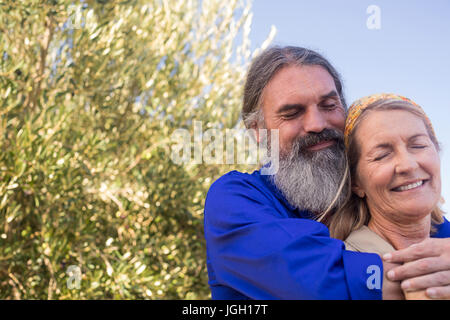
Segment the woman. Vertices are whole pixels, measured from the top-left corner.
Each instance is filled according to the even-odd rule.
[[[377,94],[357,100],[349,109],[349,114],[346,121],[345,140],[349,163],[347,183],[351,183],[351,192],[342,208],[326,222],[330,229],[331,236],[345,241],[347,250],[377,253],[381,255],[404,248],[428,238],[433,231],[433,225],[443,223],[443,213],[439,206],[441,195],[439,145],[430,121],[419,105],[408,99],[401,96],[390,94]],[[425,299],[426,295],[422,292],[405,293],[406,299]]]

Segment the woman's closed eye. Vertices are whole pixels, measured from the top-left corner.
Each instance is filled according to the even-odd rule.
[[[390,152],[386,151],[388,152],[379,153],[373,156],[373,161],[380,161],[384,159],[389,156]],[[415,145],[411,145],[410,148],[418,150],[427,148],[429,146],[425,144],[413,144]]]
[[[409,140],[408,145],[410,148],[415,149],[424,149],[430,146],[431,141],[430,141],[428,136],[421,135],[417,135],[415,136]]]
[[[389,152],[385,152],[385,153],[378,154],[374,156],[373,160],[375,161],[379,161],[384,159],[385,158],[389,155]]]

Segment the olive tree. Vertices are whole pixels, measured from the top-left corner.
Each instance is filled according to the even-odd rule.
[[[244,75],[250,59],[256,52],[251,52],[249,38],[252,13],[250,3],[238,1],[202,0],[58,1],[21,0],[0,2],[0,214],[0,299],[203,299],[209,297],[205,259],[206,255],[203,231],[203,208],[205,195],[214,179],[237,165],[174,163],[170,158],[172,132],[180,127],[192,131],[192,121],[201,121],[205,128],[217,126],[223,129],[238,127]],[[271,34],[263,47],[270,43]]]

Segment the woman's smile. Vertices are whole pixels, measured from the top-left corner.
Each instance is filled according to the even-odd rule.
[[[423,179],[425,180],[418,180],[414,182],[409,182],[402,184],[399,186],[392,189],[391,190],[395,192],[402,192],[419,190],[430,180],[426,179]]]

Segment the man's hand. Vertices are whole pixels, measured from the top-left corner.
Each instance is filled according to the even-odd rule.
[[[400,282],[398,281],[390,281],[390,280],[386,278],[386,274],[391,270],[396,267],[400,266],[400,264],[383,261],[383,276],[382,299],[385,300],[404,300],[405,298],[402,290],[400,286]]]
[[[450,299],[450,239],[434,239],[430,238],[404,249],[392,252],[383,256],[384,262],[395,263],[403,263],[403,265],[393,268],[387,271],[387,276],[389,280],[396,281],[401,281],[401,288],[405,291],[414,291],[426,289],[426,295],[431,298],[436,299]]]

